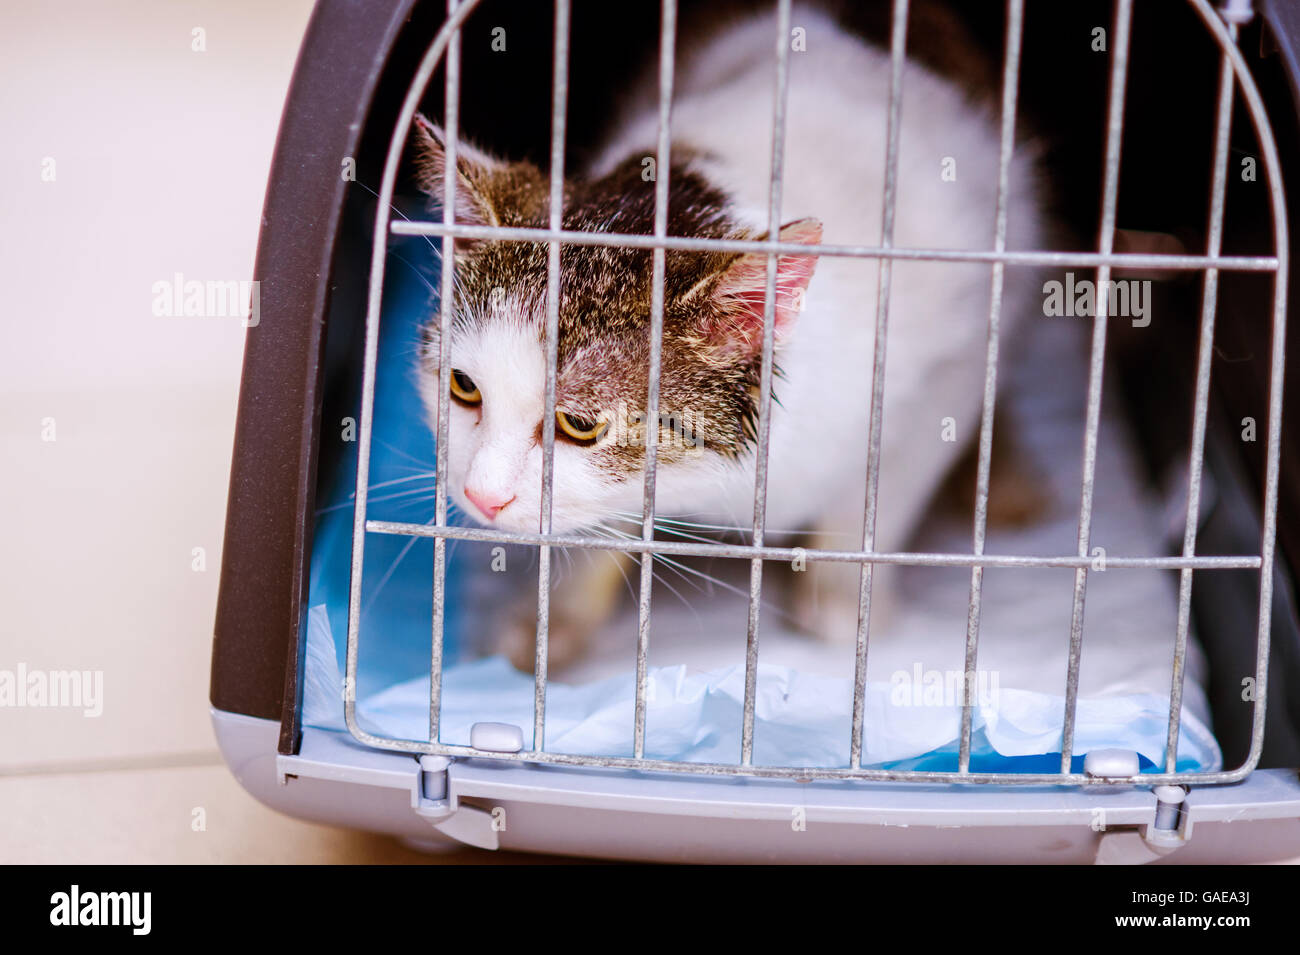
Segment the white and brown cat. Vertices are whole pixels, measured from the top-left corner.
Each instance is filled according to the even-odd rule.
[[[855,550],[861,545],[879,262],[840,256],[781,256],[778,263],[775,320],[776,350],[767,505],[769,527],[806,530],[815,544]],[[449,492],[460,509],[485,526],[535,533],[539,524],[544,400],[547,246],[537,243],[458,240],[450,361]],[[659,452],[657,514],[743,528],[751,521],[766,255],[671,251],[667,254],[660,413],[689,426],[684,440],[663,442]],[[651,251],[576,245],[562,247],[552,527],[557,533],[599,528],[641,511],[644,448],[621,423],[646,405],[652,273]],[[968,439],[978,432],[991,280],[988,265],[902,260],[893,265],[876,547],[899,550],[968,443],[941,439],[941,421],[953,419]],[[781,239],[794,244],[876,244],[880,243],[890,68],[889,53],[851,34],[818,9],[799,5],[792,16],[803,42],[790,55]],[[668,222],[671,235],[761,239],[766,234],[777,33],[774,13],[719,24],[681,53],[675,78]],[[999,144],[997,115],[952,80],[909,60],[904,73],[894,245],[901,247],[989,248],[993,240]],[[611,129],[595,162],[565,182],[564,229],[652,233],[655,184],[641,175],[657,141],[656,89],[650,79]],[[487,225],[546,227],[549,177],[528,162],[503,162],[462,143],[457,145],[457,221]],[[576,657],[610,603],[611,561],[598,560],[595,571],[565,578],[552,602],[551,662],[557,667]],[[858,607],[858,566],[826,564],[809,578],[797,615],[805,627],[830,639],[854,639]],[[1045,228],[1032,159],[1017,153],[1010,170],[1009,247],[1036,248]],[[447,170],[441,132],[422,118],[417,124],[420,186],[440,201]],[[1038,290],[1034,272],[1008,267],[1002,312],[1004,337],[1011,338]],[[437,405],[437,316],[428,324],[420,381],[431,418]],[[532,618],[523,613],[504,644],[513,658],[531,667]],[[874,587],[877,611],[890,603],[894,575],[882,572]]]

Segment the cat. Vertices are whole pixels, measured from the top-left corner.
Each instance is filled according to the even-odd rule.
[[[806,531],[813,546],[861,549],[879,261],[841,256],[780,255],[776,268],[775,347],[766,519],[770,528]],[[761,253],[667,252],[660,408],[662,422],[655,513],[745,529],[751,523],[767,256]],[[449,495],[462,512],[486,527],[535,533],[539,527],[545,372],[546,244],[457,238],[450,357]],[[588,532],[641,513],[644,446],[634,425],[647,400],[652,253],[643,249],[564,245],[561,262],[552,531]],[[988,264],[898,260],[893,265],[875,549],[901,551],[933,495],[977,434],[984,378],[990,280]],[[807,245],[880,244],[890,72],[889,53],[848,32],[823,10],[800,4],[792,13],[803,47],[790,55],[780,241]],[[717,24],[678,56],[673,102],[668,227],[670,236],[766,239],[777,20],[767,12]],[[987,249],[993,242],[1000,135],[996,111],[953,81],[908,58],[904,69],[894,246]],[[565,179],[563,229],[648,234],[653,230],[656,182],[642,174],[657,142],[657,85],[651,75],[617,116],[593,162]],[[458,141],[455,219],[473,225],[546,228],[550,179],[529,162],[509,162]],[[596,561],[593,570],[564,580],[552,602],[550,654],[555,669],[577,658],[610,607],[614,561]],[[853,640],[857,632],[859,565],[814,563],[795,600],[800,625],[829,639]],[[1009,171],[1008,248],[1037,248],[1047,225],[1032,148],[1020,147]],[[414,126],[418,185],[441,202],[447,170],[444,132],[421,116]],[[1011,342],[1038,289],[1033,269],[1006,268],[1002,310],[1002,341]],[[437,421],[439,328],[436,314],[426,325],[419,380],[430,421]],[[503,637],[503,647],[520,667],[532,669],[533,618],[522,611]],[[877,565],[873,593],[873,632],[896,598],[891,565]]]

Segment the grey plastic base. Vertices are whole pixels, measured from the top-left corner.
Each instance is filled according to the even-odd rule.
[[[1239,785],[1191,789],[1174,829],[1155,830],[1157,799],[1148,789],[1082,790],[1071,788],[943,787],[676,776],[473,761],[421,764],[412,756],[366,749],[344,734],[305,728],[300,754],[286,757],[276,752],[279,725],[272,721],[212,710],[214,729],[225,759],[242,785],[264,804],[297,818],[391,834],[425,851],[465,844],[488,848],[667,862],[1089,863],[1240,863],[1274,861],[1300,856],[1300,782],[1295,771],[1261,770]]]

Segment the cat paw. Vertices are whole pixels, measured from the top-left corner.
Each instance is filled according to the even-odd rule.
[[[576,619],[553,605],[548,630],[547,663],[548,673],[561,671],[577,662],[585,653],[593,628],[590,619]],[[532,674],[535,668],[537,623],[535,611],[510,613],[502,626],[497,651],[505,656],[518,671]]]
[[[794,592],[794,612],[801,629],[818,639],[837,644],[856,643],[859,617],[860,569],[857,564],[839,564],[811,569],[798,580]],[[897,568],[890,565],[877,565],[873,571],[870,618],[870,633],[878,635],[886,631],[895,618],[898,604],[897,585]]]

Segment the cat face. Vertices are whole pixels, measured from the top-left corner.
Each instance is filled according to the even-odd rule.
[[[646,437],[658,435],[658,490],[661,509],[690,510],[671,498],[716,480],[719,469],[743,467],[753,446],[767,260],[765,254],[667,252],[665,260],[664,327],[658,428],[646,421],[653,257],[649,250],[566,245],[561,247],[552,526],[557,534],[598,527],[616,511],[640,513]],[[455,291],[449,335],[450,425],[447,446],[450,495],[463,512],[482,525],[535,533],[541,511],[546,370],[547,245],[540,243],[457,239]],[[549,219],[547,178],[529,163],[502,163],[458,143],[456,220],[468,224],[545,228]],[[643,180],[639,155],[599,179],[566,183],[563,226],[567,230],[651,234],[654,220],[654,183]],[[687,162],[670,170],[669,234],[723,238],[754,238],[754,233],[733,220],[726,195]],[[815,265],[813,256],[780,256],[776,286],[776,341],[787,340]],[[446,166],[441,132],[420,117],[416,127],[420,185],[438,201],[443,195]],[[419,382],[431,423],[436,421],[440,332],[436,310],[425,327]],[[781,240],[815,245],[821,238],[820,222],[806,218],[783,227]]]

